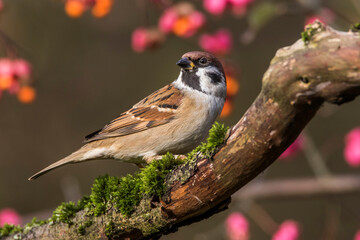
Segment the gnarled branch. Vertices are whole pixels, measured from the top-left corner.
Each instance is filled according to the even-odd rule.
[[[195,170],[190,172],[183,168],[176,169],[172,174],[182,176],[185,172],[190,175],[185,183],[178,181],[172,183],[166,198],[154,199],[150,202],[144,199],[128,219],[114,210],[102,216],[92,218],[93,224],[86,229],[85,235],[80,235],[77,230],[79,225],[90,219],[82,212],[77,213],[72,225],[57,223],[53,225],[48,224],[34,228],[27,234],[23,235],[21,239],[82,239],[96,239],[109,237],[113,239],[138,239],[155,238],[175,230],[179,227],[205,218],[226,208],[231,195],[258,175],[277,159],[280,154],[292,143],[301,131],[312,118],[324,102],[341,104],[354,99],[360,92],[360,33],[347,32],[338,32],[317,22],[307,29],[306,42],[300,39],[291,46],[278,50],[263,78],[263,84],[260,94],[245,114],[232,129],[223,147],[214,155],[213,159],[198,159]]]

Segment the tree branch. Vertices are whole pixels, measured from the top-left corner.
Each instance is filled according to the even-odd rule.
[[[21,239],[97,239],[101,238],[122,239],[128,238],[135,239],[157,238],[164,234],[174,231],[179,227],[201,220],[223,210],[227,207],[231,195],[250,181],[267,168],[295,139],[325,101],[338,104],[353,100],[360,92],[360,33],[345,32],[338,32],[317,22],[308,28],[304,37],[305,43],[301,39],[291,46],[278,50],[263,78],[261,91],[258,97],[238,123],[233,127],[225,144],[211,159],[198,159],[194,169],[188,169],[188,165],[175,169],[171,174],[173,179],[177,177],[186,181],[171,181],[167,180],[166,184],[171,185],[167,194],[159,199],[143,200],[129,218],[122,215],[113,209],[106,214],[98,217],[92,217],[93,224],[87,228],[83,236],[79,234],[78,227],[90,218],[82,211],[77,213],[72,225],[62,223],[48,224],[35,228],[23,235]]]

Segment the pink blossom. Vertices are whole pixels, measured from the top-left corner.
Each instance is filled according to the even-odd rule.
[[[360,240],[360,230],[358,230],[354,237],[354,240]]]
[[[16,94],[20,89],[20,85],[19,81],[15,80],[14,82],[13,80],[11,86],[6,90],[12,95]]]
[[[300,234],[299,228],[299,224],[296,221],[288,220],[286,221],[285,221],[280,225],[278,229],[275,233],[272,238],[272,240],[297,240]]]
[[[22,59],[18,59],[13,61],[13,68],[14,74],[20,77],[28,78],[29,77],[31,73],[31,69],[30,65],[26,60]]]
[[[305,141],[304,137],[302,135],[299,135],[299,136],[284,152],[280,155],[279,159],[286,159],[290,158],[294,156],[300,151],[303,149]]]
[[[13,76],[14,72],[13,64],[11,60],[6,58],[2,58],[1,60],[0,58],[0,76],[7,76],[5,77]]]
[[[204,15],[201,12],[197,11],[193,11],[189,16],[189,23],[191,27],[192,28],[196,30],[202,27],[205,23],[205,19]]]
[[[319,21],[324,24],[326,24],[318,17],[320,16],[311,16],[307,18],[306,18],[305,22],[305,26],[309,24],[313,24],[315,21]]]
[[[226,230],[228,238],[228,239],[233,240],[247,240],[249,237],[249,224],[246,218],[240,213],[236,212],[229,215],[226,221]]]
[[[132,42],[131,40],[133,50],[137,52],[142,52],[146,50],[148,43],[148,41],[147,30],[143,28],[136,28],[132,34]]]
[[[206,51],[211,52],[215,54],[225,54],[229,52],[231,50],[232,46],[232,39],[231,35],[229,31],[224,29],[220,29],[216,33],[212,35],[208,34],[203,34],[199,39],[199,45]]]
[[[226,7],[227,3],[227,0],[204,0],[203,3],[205,9],[210,13],[216,15],[221,15],[224,11]]]
[[[252,0],[229,0],[227,1],[233,5],[233,6],[240,7],[246,7],[248,5],[252,2],[254,1]]]
[[[198,30],[200,28],[205,24],[205,19],[204,15],[200,12],[196,11],[193,11],[187,18],[188,20],[186,28],[185,28],[186,30],[181,33],[176,34],[182,37],[187,38],[193,36]]]
[[[228,0],[228,1],[231,5],[231,9],[234,14],[239,16],[243,16],[246,13],[248,5],[254,0]]]
[[[346,161],[350,166],[355,167],[360,166],[360,127],[359,127],[352,130],[347,134],[345,138],[345,142],[344,157]]]
[[[317,20],[324,24],[329,24],[333,22],[335,18],[335,15],[332,10],[331,10],[327,8],[322,8],[317,14],[307,17],[305,21],[305,26],[313,23]]]
[[[166,9],[160,18],[159,21],[158,26],[161,31],[165,33],[169,33],[171,32],[176,21],[178,17],[178,16],[177,12],[173,9]]]
[[[9,224],[18,225],[21,223],[21,219],[19,214],[14,210],[9,208],[5,208],[0,211],[0,227],[4,226],[5,223]]]

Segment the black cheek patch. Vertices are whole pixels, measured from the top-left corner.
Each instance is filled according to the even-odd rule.
[[[184,84],[196,90],[201,91],[202,91],[201,87],[200,86],[199,76],[197,76],[195,71],[191,72],[187,71],[184,71],[181,79]]]
[[[222,82],[223,80],[222,81],[222,77],[223,79],[222,74],[217,73],[213,72],[207,72],[206,75],[210,78],[212,83],[214,84],[218,84]]]

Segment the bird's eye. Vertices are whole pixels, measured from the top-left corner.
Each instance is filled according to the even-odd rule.
[[[200,64],[204,65],[209,61],[204,57],[202,57],[199,61]]]

